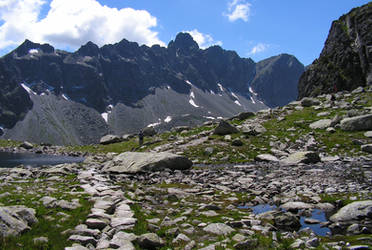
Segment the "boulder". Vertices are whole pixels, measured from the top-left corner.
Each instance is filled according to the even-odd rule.
[[[100,144],[104,145],[111,144],[119,142],[123,141],[122,140],[119,136],[113,135],[109,135],[111,134],[103,136],[100,140]]]
[[[235,231],[233,228],[223,223],[214,223],[210,224],[203,229],[205,232],[214,234],[219,235],[227,235]]]
[[[364,136],[370,138],[372,138],[372,131],[368,131],[364,133]]]
[[[33,148],[34,146],[32,143],[25,141],[19,146],[21,147],[28,150]]]
[[[321,159],[320,158],[318,154],[312,151],[300,151],[289,155],[289,156],[282,161],[283,164],[288,165],[293,165],[301,163],[309,164],[310,163],[315,163],[320,162]]]
[[[159,236],[154,233],[145,233],[147,234],[143,234],[137,238],[137,241],[140,247],[147,249],[153,249],[155,248],[164,246],[164,242]]]
[[[134,173],[148,171],[157,171],[162,169],[183,170],[191,168],[192,164],[190,160],[183,156],[165,152],[158,153],[144,152],[125,152],[113,158],[113,160],[106,163],[103,169],[104,172],[117,173]]]
[[[255,136],[266,132],[267,130],[260,124],[243,124],[241,128],[241,132],[247,135],[251,135]]]
[[[154,127],[147,127],[143,129],[143,135],[146,136],[153,136],[157,134],[157,133]]]
[[[315,106],[320,104],[320,101],[314,98],[306,97],[301,100],[301,105],[304,107],[308,107]]]
[[[330,126],[332,122],[332,120],[330,119],[323,119],[319,120],[310,124],[309,127],[312,129],[325,129],[329,127],[330,127]]]
[[[37,213],[34,209],[23,206],[9,206],[5,207],[0,207],[0,236],[5,237],[12,236],[16,236],[25,231],[31,228],[28,226],[30,226],[38,221],[35,215]]]
[[[281,208],[291,212],[297,212],[299,210],[306,209],[310,209],[314,207],[310,204],[302,202],[288,202],[282,205],[281,204]]]
[[[288,231],[292,232],[293,231],[297,231],[301,228],[301,224],[299,218],[291,213],[287,212],[285,213],[281,213],[277,214],[274,218],[274,226],[278,228],[279,229]]]
[[[366,114],[368,115],[357,116],[349,118],[346,118],[342,120],[340,125],[342,130],[347,131],[358,131],[371,130],[372,128],[372,114]]]
[[[220,135],[224,135],[238,133],[239,131],[236,127],[227,122],[228,121],[221,120],[217,126],[214,130],[214,134]]]
[[[244,120],[248,119],[249,118],[254,116],[256,114],[252,112],[242,112],[237,115],[233,117],[233,119]]]
[[[347,205],[343,207],[335,214],[330,217],[330,221],[335,222],[346,222],[362,220],[362,219],[367,218],[372,219],[372,200],[368,200],[364,201],[357,201]]]
[[[276,157],[270,154],[260,154],[256,156],[255,159],[256,161],[269,162],[279,162],[279,159]]]
[[[372,153],[372,144],[365,144],[367,145],[362,145],[361,148],[361,150],[368,153]]]

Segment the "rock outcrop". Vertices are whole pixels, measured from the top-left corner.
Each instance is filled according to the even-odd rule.
[[[305,96],[315,96],[325,93],[333,93],[339,91],[346,90],[350,91],[360,86],[364,86],[368,84],[372,84],[372,14],[372,3],[367,4],[352,10],[347,14],[333,22],[327,40],[319,58],[312,63],[301,77],[299,83],[299,99]]]
[[[16,236],[30,229],[30,226],[38,221],[36,217],[36,212],[34,209],[23,206],[10,206],[6,207],[0,207],[0,237]]]
[[[156,171],[168,168],[174,170],[183,170],[188,169],[192,166],[192,162],[185,157],[169,153],[164,152],[160,153],[150,153],[130,152],[126,152],[117,156],[111,161],[105,164],[103,171],[107,172],[116,173],[134,173],[148,171]]]

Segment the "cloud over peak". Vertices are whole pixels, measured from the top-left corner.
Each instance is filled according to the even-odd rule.
[[[27,38],[36,42],[47,42],[65,48],[70,48],[74,49],[91,40],[101,46],[105,44],[117,42],[124,38],[142,44],[151,45],[156,44],[165,45],[158,37],[158,33],[151,29],[157,26],[157,19],[148,12],[144,10],[137,10],[130,8],[119,9],[101,5],[97,0],[51,0],[50,3],[44,0],[0,0],[0,18],[3,23],[0,27],[0,49],[13,45],[17,45]],[[38,19],[42,6],[49,3],[49,11],[43,19]]]
[[[245,0],[233,0],[228,3],[228,13],[224,13],[225,16],[227,16],[230,22],[234,22],[240,19],[246,22],[248,21],[251,14],[251,4]]]
[[[189,33],[198,44],[200,48],[205,49],[213,45],[222,45],[222,42],[220,41],[215,41],[212,36],[208,34],[204,34],[200,32],[196,29],[189,31],[185,31],[183,32]]]

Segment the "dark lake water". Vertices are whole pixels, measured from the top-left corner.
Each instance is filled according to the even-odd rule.
[[[40,154],[26,153],[16,153],[0,152],[0,168],[6,168],[15,167],[22,164],[22,165],[35,167],[45,165],[54,165],[66,163],[76,163],[84,161],[84,157],[59,156],[53,155]]]
[[[314,233],[320,236],[325,236],[328,234],[327,233],[331,232],[329,228],[325,227],[322,227],[321,224],[309,224],[305,223],[305,221],[306,217],[302,216],[300,217],[301,229],[308,227],[312,229]],[[263,205],[258,205],[250,207],[251,206],[238,206],[238,208],[245,209],[252,209],[253,214],[259,214],[263,213],[277,209],[277,206],[273,205],[265,204],[261,204]],[[318,220],[320,222],[325,222],[327,221],[327,217],[325,212],[321,210],[317,209],[313,209],[310,217],[307,218],[309,218]]]

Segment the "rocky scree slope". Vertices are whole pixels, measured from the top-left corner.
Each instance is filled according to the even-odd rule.
[[[319,58],[314,61],[307,69],[300,79],[298,87],[299,89],[299,94],[298,98],[300,99],[306,96],[316,96],[323,93],[332,93],[343,90],[352,90],[360,86],[365,86],[372,83],[372,3],[367,4],[352,10],[335,21],[332,24],[329,34]]]
[[[293,91],[285,95],[278,90],[293,88],[303,70],[303,65],[292,56],[284,54],[269,59],[261,66],[250,59],[241,58],[233,51],[227,51],[218,46],[213,46],[205,50],[201,50],[189,34],[179,33],[175,40],[170,42],[167,48],[158,46],[146,47],[124,39],[118,43],[101,47],[89,42],[73,53],[57,50],[47,44],[38,44],[27,40],[15,50],[3,57],[0,61],[7,65],[10,73],[2,83],[5,89],[21,84],[28,91],[30,96],[39,96],[42,100],[46,95],[55,96],[53,105],[58,105],[60,99],[64,99],[74,105],[79,103],[98,112],[102,117],[93,116],[89,119],[100,119],[107,123],[106,133],[122,134],[136,131],[151,124],[156,125],[160,124],[166,129],[176,125],[199,124],[209,119],[220,117],[228,117],[243,111],[255,111],[270,106],[283,105],[295,99],[297,94]],[[19,139],[20,132],[10,128],[14,125],[4,117],[3,127],[9,128],[6,138]],[[35,105],[33,112],[39,114],[46,108],[51,112],[48,106]],[[35,142],[62,143],[51,135],[50,138]],[[84,144],[93,139],[77,139],[66,143]],[[29,125],[28,120],[21,121],[17,129],[27,129]],[[103,129],[98,133],[91,132],[88,137],[94,138],[97,143]],[[57,127],[50,126],[47,130],[66,130],[59,122]],[[74,121],[84,127],[83,118],[76,117]],[[23,139],[33,139],[24,134]],[[15,99],[9,99],[8,103],[14,103]],[[33,130],[31,133],[39,134],[40,131]],[[53,116],[63,119],[58,113]],[[16,116],[17,120],[24,116]],[[10,81],[10,75],[14,81]],[[25,98],[30,101],[30,97]]]

